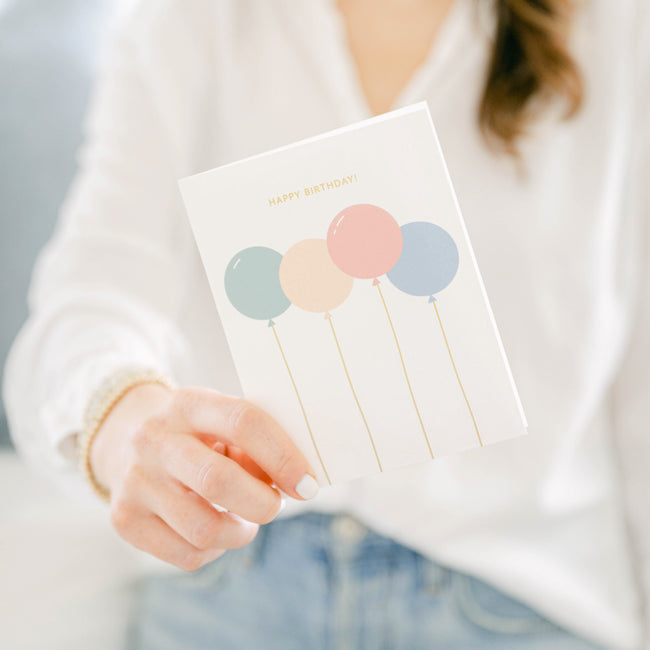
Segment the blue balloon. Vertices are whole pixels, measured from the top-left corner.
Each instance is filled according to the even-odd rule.
[[[397,262],[387,274],[388,279],[400,290],[410,295],[431,297],[449,285],[455,276],[459,265],[459,256],[458,249],[452,237],[442,228],[430,222],[411,222],[401,227],[403,242],[402,252]]]
[[[253,319],[270,320],[286,311],[291,303],[282,290],[279,279],[279,269],[282,256],[278,251],[265,247],[250,247],[241,251],[234,256],[226,268],[225,277],[225,289],[228,297],[233,306],[241,313]]]

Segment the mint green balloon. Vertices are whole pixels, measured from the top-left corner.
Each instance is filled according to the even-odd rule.
[[[239,312],[248,317],[260,320],[270,320],[278,316],[288,309],[291,303],[282,290],[279,279],[279,269],[282,255],[275,250],[265,247],[250,247],[239,252],[232,258],[225,271],[225,289],[230,302]]]

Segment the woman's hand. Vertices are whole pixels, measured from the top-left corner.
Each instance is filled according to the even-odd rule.
[[[91,462],[96,479],[111,492],[111,523],[120,536],[137,548],[188,571],[192,571],[222,555],[226,549],[246,545],[254,539],[260,524],[269,523],[281,509],[281,496],[274,484],[287,494],[299,499],[312,498],[318,490],[313,471],[300,451],[276,422],[266,413],[245,400],[224,395],[206,388],[183,388],[172,391],[155,383],[134,387],[116,405],[100,429],[91,449]],[[230,512],[219,512],[212,503],[225,507]]]

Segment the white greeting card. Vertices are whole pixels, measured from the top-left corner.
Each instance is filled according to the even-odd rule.
[[[525,419],[426,103],[421,103],[181,180],[182,195],[245,395],[268,412],[285,428],[315,469],[322,486],[508,439],[526,432]]]

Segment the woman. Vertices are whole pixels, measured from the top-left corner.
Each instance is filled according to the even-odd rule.
[[[645,512],[650,331],[647,250],[650,210],[642,178],[650,169],[647,125],[650,25],[643,0],[616,3],[594,0],[572,8],[564,0],[308,0],[300,3],[287,0],[142,0],[125,23],[94,99],[82,168],[53,239],[39,261],[31,293],[32,314],[16,343],[6,372],[5,393],[15,442],[32,461],[77,493],[90,490],[77,466],[80,453],[96,491],[110,499],[111,523],[130,544],[193,573],[149,581],[134,625],[133,647],[144,648],[445,648],[641,648],[647,641],[640,597],[650,583]],[[424,98],[429,103],[531,428],[526,438],[315,492],[312,470],[284,431],[264,412],[236,397],[238,385],[178,196],[176,179]],[[291,498],[281,515],[282,491]]]

